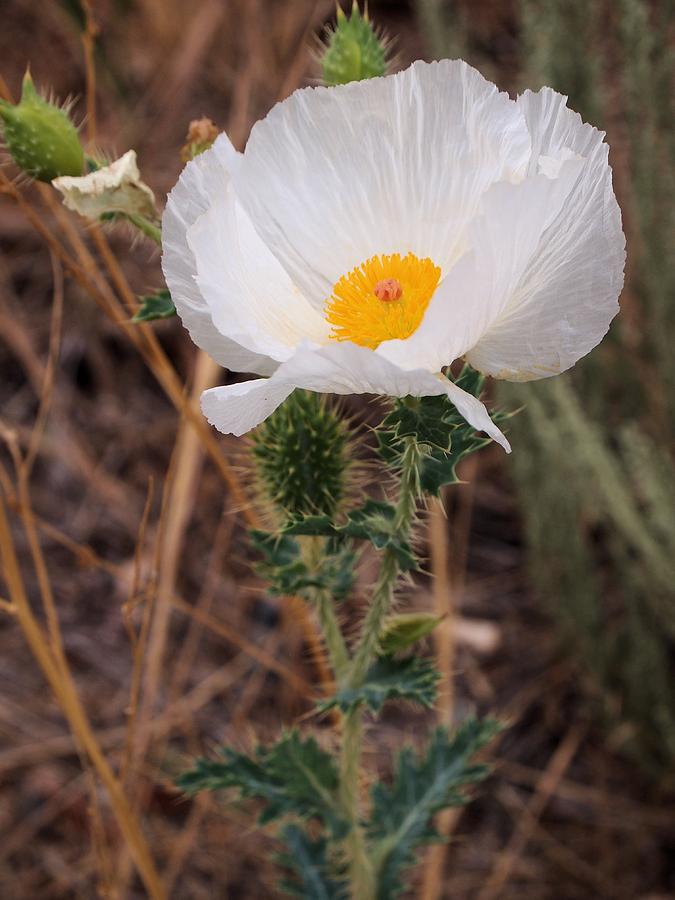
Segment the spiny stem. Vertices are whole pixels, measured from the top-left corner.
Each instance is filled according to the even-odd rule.
[[[359,787],[360,750],[363,737],[363,725],[361,713],[357,706],[345,714],[342,721],[342,741],[340,765],[340,800],[350,828],[345,841],[345,848],[348,860],[352,900],[374,900],[376,887],[374,867],[369,856],[364,833],[360,820]]]
[[[129,214],[127,217],[132,224],[148,237],[161,247],[162,243],[162,236],[161,227],[151,222],[143,216],[134,214]]]
[[[395,583],[399,573],[399,565],[397,555],[391,550],[385,550],[378,579],[376,583],[368,612],[363,624],[359,643],[355,652],[348,680],[349,687],[356,687],[360,686],[373,659],[384,622],[391,608]],[[399,496],[394,517],[394,529],[397,536],[407,537],[414,516],[419,490],[419,469],[420,449],[414,438],[406,438],[406,447],[402,456]]]
[[[373,863],[368,854],[362,827],[360,823],[359,776],[363,736],[362,713],[359,707],[355,707],[343,716],[340,768],[341,797],[343,808],[351,827],[345,844],[349,858],[352,893],[353,900],[375,900],[376,881]],[[360,638],[345,680],[350,688],[360,687],[375,656],[382,628],[393,602],[394,589],[399,572],[398,558],[392,550],[386,550],[369,609],[363,624]],[[394,525],[397,535],[407,538],[414,515],[419,494],[419,473],[420,449],[414,438],[407,438],[402,458],[399,494],[394,521]]]
[[[341,680],[349,664],[349,654],[336,615],[334,602],[328,591],[320,591],[317,595],[317,609],[321,628],[329,656],[331,665],[337,681]]]
[[[343,678],[349,664],[349,654],[336,614],[335,602],[329,592],[325,590],[317,589],[313,598],[316,605],[321,629],[333,672],[338,682]],[[302,551],[308,566],[313,571],[318,570],[321,561],[325,552],[325,540],[315,537],[307,537],[301,540]]]

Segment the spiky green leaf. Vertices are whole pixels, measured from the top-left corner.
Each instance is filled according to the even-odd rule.
[[[290,869],[294,877],[282,881],[280,885],[283,890],[292,896],[315,900],[348,900],[348,887],[340,872],[334,872],[327,856],[327,843],[325,839],[312,840],[303,829],[293,824],[289,824],[281,831],[281,837],[287,847],[287,851],[279,856],[279,863],[286,868]]]
[[[198,759],[193,769],[183,774],[177,781],[178,786],[189,793],[237,788],[243,798],[255,798],[266,802],[259,823],[264,824],[292,813],[302,818],[315,817],[324,823],[336,837],[344,836],[348,827],[341,816],[337,799],[338,773],[332,757],[320,748],[312,737],[302,739],[296,730],[283,735],[277,743],[268,747],[258,746],[251,757],[228,748],[222,748],[220,760]]]
[[[257,572],[270,583],[271,593],[282,596],[297,595],[307,597],[308,593],[323,589],[329,592],[335,600],[343,600],[349,593],[353,584],[356,555],[349,545],[334,548],[334,552],[329,548],[316,565],[310,568],[303,558],[299,542],[287,534],[277,535],[254,529],[250,533],[253,544],[263,557],[262,561],[257,565]]]
[[[417,562],[408,541],[401,537],[397,530],[395,523],[396,510],[393,505],[385,501],[368,499],[363,505],[347,513],[347,521],[339,525],[334,525],[327,516],[310,515],[302,517],[288,523],[284,530],[284,534],[297,535],[308,535],[369,540],[379,550],[389,549],[395,553],[401,571],[409,571],[417,567]]]
[[[418,758],[410,747],[400,753],[393,781],[390,787],[380,782],[372,790],[373,807],[367,831],[371,844],[371,854],[376,868],[378,900],[388,900],[402,892],[401,870],[415,862],[414,851],[419,845],[440,839],[432,823],[433,816],[442,809],[465,804],[463,788],[484,778],[488,771],[487,766],[470,763],[473,755],[493,738],[500,726],[493,720],[470,719],[452,737],[445,728],[438,728],[433,733],[426,752]]]
[[[426,448],[426,455],[422,458],[419,471],[420,486],[423,492],[438,496],[442,487],[458,482],[456,468],[461,459],[491,443],[491,439],[482,434],[477,434],[471,425],[467,423],[447,396],[417,398],[409,397],[398,400],[377,429],[378,453],[392,467],[400,466],[404,437],[414,437],[419,444]],[[466,364],[455,383],[464,390],[478,398],[483,387],[484,377]],[[493,417],[495,422],[502,422],[507,416],[499,413]]]
[[[319,706],[324,711],[336,706],[345,712],[361,704],[367,704],[373,712],[378,712],[387,700],[402,699],[418,703],[428,708],[434,705],[439,674],[429,660],[413,657],[401,660],[390,657],[382,657],[377,660],[367,673],[364,683],[356,688],[342,688],[330,699]]]
[[[146,322],[154,320],[170,318],[176,315],[176,308],[169,292],[166,288],[157,290],[157,292],[139,297],[140,307],[131,320],[136,323]]]

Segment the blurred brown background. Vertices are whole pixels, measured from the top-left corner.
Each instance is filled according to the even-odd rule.
[[[88,733],[104,753],[131,806],[166,894],[175,899],[276,897],[275,842],[252,824],[251,809],[216,796],[181,799],[171,782],[189,758],[224,741],[246,747],[304,716],[322,667],[303,608],[270,598],[252,569],[245,528],[258,514],[250,496],[245,443],[192,426],[180,407],[212,374],[175,319],[143,329],[128,324],[135,295],[162,285],[158,251],[120,227],[103,233],[64,213],[50,189],[27,184],[8,163],[0,182],[1,485],[16,549],[34,619],[48,630],[51,599],[59,617],[64,657],[89,721],[88,731],[65,721],[76,705],[57,665],[55,700],[8,599],[10,578],[5,557],[0,629],[0,897],[15,900],[153,896],[131,860],[116,806],[83,744]],[[436,579],[420,578],[409,592],[410,605],[449,613],[436,645],[444,675],[440,717],[460,719],[473,710],[501,716],[510,726],[493,747],[495,771],[468,809],[442,823],[452,842],[425,855],[416,876],[415,897],[555,900],[675,897],[673,638],[675,634],[675,412],[673,212],[672,8],[667,1],[383,2],[370,2],[371,17],[395,37],[400,68],[416,58],[462,55],[508,91],[552,83],[588,119],[607,129],[629,244],[628,278],[620,318],[601,349],[554,385],[516,386],[494,396],[504,407],[527,407],[511,424],[512,460],[492,446],[464,466],[465,483],[447,494],[447,518],[431,510],[426,555]],[[16,97],[27,62],[37,84],[63,98],[73,94],[78,122],[86,112],[85,44],[94,40],[97,103],[82,132],[111,157],[133,147],[160,204],[182,169],[179,154],[189,120],[208,115],[242,147],[251,123],[297,86],[316,80],[315,37],[334,16],[334,2],[253,0],[99,0],[1,1],[0,92]],[[432,716],[406,708],[387,715],[372,735],[368,754],[373,771],[388,772],[392,748],[424,731]],[[363,420],[379,411],[355,401],[348,410]],[[363,600],[372,574],[366,562],[359,577]],[[330,722],[306,721],[330,741]]]

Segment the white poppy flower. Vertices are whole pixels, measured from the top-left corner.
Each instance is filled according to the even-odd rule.
[[[124,155],[107,166],[98,169],[84,176],[62,176],[52,180],[52,185],[62,194],[65,206],[85,217],[94,220],[107,213],[116,212],[131,215],[138,215],[153,219],[156,215],[154,195],[150,187],[141,180],[135,150],[129,150]]]
[[[567,370],[601,340],[618,308],[625,255],[620,212],[614,196],[605,137],[566,107],[566,98],[547,88],[512,100],[461,60],[428,64],[418,62],[399,74],[335,87],[299,89],[253,128],[243,155],[221,134],[212,148],[188,164],[169,197],[163,223],[163,269],[174,302],[195,343],[228,368],[270,376],[206,391],[201,402],[205,415],[221,432],[242,434],[261,422],[297,387],[320,392],[426,396],[447,394],[468,422],[510,449],[481,403],[438,373],[460,356],[486,374],[515,381],[543,378]]]

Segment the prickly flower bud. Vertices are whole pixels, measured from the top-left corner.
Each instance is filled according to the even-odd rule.
[[[82,177],[60,177],[53,180],[53,185],[63,196],[66,207],[89,219],[95,220],[103,215],[111,213],[120,213],[130,217],[139,216],[152,220],[157,218],[153,191],[141,180],[136,160],[135,150],[130,150],[117,160]]]
[[[206,117],[193,120],[189,123],[185,144],[181,149],[181,160],[186,163],[211,147],[219,133],[219,129],[212,120]]]
[[[23,81],[21,101],[16,106],[0,99],[0,117],[3,122],[4,142],[16,165],[29,175],[38,180],[48,182],[59,176],[75,176],[81,174],[84,166],[84,155],[77,131],[66,110],[46,100],[37,93],[30,74],[27,71]]]
[[[292,519],[308,514],[323,514],[333,517],[346,492],[346,474],[349,462],[347,435],[344,423],[326,403],[325,397],[316,393],[296,390],[258,429],[253,438],[254,442],[253,453],[260,485],[267,498],[272,501],[285,518]]]
[[[367,7],[362,14],[355,0],[349,16],[338,6],[336,26],[328,36],[326,45],[321,57],[323,80],[329,86],[367,79],[384,75],[387,70],[387,56],[389,40],[375,29],[368,16]]]

